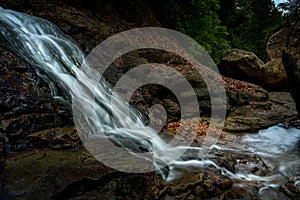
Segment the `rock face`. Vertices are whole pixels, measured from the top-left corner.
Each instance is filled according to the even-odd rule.
[[[223,199],[242,198],[241,194],[245,194],[250,199],[255,198],[258,191],[256,183],[248,189],[233,184],[231,179],[223,175],[221,170],[205,165],[202,170],[178,169],[185,172],[183,178],[167,184],[161,177],[154,173],[136,174],[128,174],[108,169],[84,151],[74,128],[64,126],[73,126],[71,111],[68,106],[53,99],[47,84],[37,76],[29,65],[17,56],[10,53],[0,44],[0,124],[0,131],[5,137],[0,139],[0,173],[0,198],[23,199],[69,199],[92,198],[165,199],[169,198],[192,199]],[[154,16],[146,14],[148,9],[146,5],[135,11],[149,18],[145,21],[141,21],[130,16],[126,11],[125,7],[116,6],[108,1],[91,1],[101,9],[96,11],[87,7],[80,1],[52,1],[48,4],[45,0],[23,3],[9,0],[1,1],[7,7],[48,19],[57,24],[65,33],[73,38],[87,53],[97,44],[115,33],[138,26],[150,25],[154,26],[159,25]],[[257,85],[224,77],[223,80],[227,96],[227,109],[228,113],[225,130],[229,132],[251,132],[294,118],[296,113],[288,95],[273,95]],[[169,53],[150,50],[142,50],[137,52],[133,52],[115,61],[104,75],[111,84],[115,84],[122,75],[134,67],[142,64],[154,62],[163,63],[183,74],[193,87],[200,105],[201,114],[210,115],[210,97],[205,83],[199,74],[185,61]],[[216,150],[207,156],[221,166],[233,172],[246,171],[255,175],[269,174],[268,168],[258,156],[250,152]],[[136,91],[130,101],[146,113],[150,106],[158,103],[165,106],[170,117],[169,121],[178,120],[180,107],[176,99],[169,90],[153,85],[149,85]],[[11,147],[16,153],[5,154],[3,146],[7,145],[7,138]],[[214,76],[214,72],[206,72],[206,76]],[[160,73],[162,78],[167,78],[166,74]],[[189,96],[183,91],[180,95]],[[5,185],[1,189],[3,180],[4,177]],[[1,161],[6,156],[3,166]]]
[[[227,119],[225,123],[225,130],[231,132],[251,132],[274,125],[281,122],[288,121],[296,117],[296,113],[294,103],[289,93],[269,93],[265,90],[257,85],[234,79],[223,77],[223,83],[225,88],[227,99]],[[199,107],[201,116],[209,116],[211,107],[210,99],[210,95],[206,85],[200,74],[188,63],[176,56],[168,53],[151,50],[151,51],[134,52],[116,61],[116,66],[110,66],[117,69],[117,76],[113,79],[109,79],[113,86],[122,75],[135,66],[140,63],[151,63],[155,62],[160,63],[165,63],[170,67],[181,73],[190,83],[194,90],[199,103]],[[178,121],[180,118],[180,105],[176,98],[172,92],[163,87],[156,85],[149,85],[137,91],[131,99],[131,102],[146,113],[148,113],[150,107],[154,104],[160,104],[167,110],[168,116],[168,122]],[[172,77],[156,68],[154,68],[149,71],[159,75],[164,80]],[[210,71],[205,71],[205,76],[214,76],[214,72]],[[187,95],[186,90],[179,94],[181,98]],[[144,95],[146,90],[150,97]],[[193,110],[189,112],[193,118]],[[147,74],[142,75],[147,79]],[[181,83],[175,82],[175,86]],[[149,57],[144,55],[152,55]]]
[[[0,6],[43,18],[48,20],[59,26],[60,29],[66,34],[75,40],[80,47],[87,53],[88,53],[97,45],[105,39],[113,35],[123,31],[138,27],[157,26],[161,26],[154,15],[151,11],[152,7],[148,1],[128,0],[123,1],[115,0],[111,1],[103,0],[92,0],[87,2],[80,0],[60,2],[55,0],[50,3],[45,0],[39,0],[35,2],[21,3],[11,0],[0,0]]]
[[[28,138],[34,151],[30,151],[16,152],[7,156],[3,169],[4,172],[2,177],[5,179],[4,192],[0,197],[4,199],[79,199],[109,198],[122,199],[126,198],[131,199],[164,199],[168,198],[193,199],[229,199],[233,197],[238,197],[245,186],[233,186],[233,182],[229,177],[222,175],[222,171],[212,166],[205,166],[193,169],[178,166],[174,171],[185,175],[178,177],[172,181],[168,182],[164,181],[160,176],[152,172],[138,174],[118,172],[103,165],[92,157],[79,143],[76,148],[73,146],[68,146],[68,151],[61,149],[63,142],[64,145],[71,144],[79,140],[78,136],[67,137],[73,129],[68,129],[58,128],[32,135]],[[210,152],[207,152],[206,156],[217,164],[232,172],[245,171],[254,175],[263,176],[270,173],[267,165],[262,161],[260,157],[251,152],[243,150],[220,150],[214,149]],[[252,197],[258,192],[257,183],[253,186],[247,187],[253,191],[243,191],[244,195]],[[195,156],[199,152],[190,152],[187,156]],[[54,134],[54,138],[48,137]],[[61,145],[57,146],[58,140]],[[41,147],[41,143],[46,144]]]
[[[3,48],[3,44],[0,45],[0,126],[0,133],[2,134],[10,140],[11,149],[16,151],[19,147],[13,144],[29,133],[55,127],[66,126],[73,126],[73,119],[70,111],[71,109],[68,105],[53,98],[47,83],[42,79],[38,77],[33,68],[28,65],[24,60],[10,53]]]
[[[259,81],[258,76],[262,70],[264,64],[254,53],[241,50],[237,49],[232,49],[223,54],[222,57],[221,61],[219,65],[219,70],[222,75],[236,79],[237,79],[250,82],[257,82]]]
[[[292,96],[295,101],[299,117],[300,115],[300,25],[299,21],[295,23],[294,23],[293,27],[290,32],[288,36],[288,40],[286,48],[283,51],[283,59],[282,57],[283,62],[287,75],[289,79],[291,92]]]
[[[57,24],[64,32],[72,37],[87,53],[96,45],[108,37],[121,31],[138,26],[148,25],[155,26],[160,26],[154,15],[150,15],[142,21],[132,19],[120,11],[120,7],[112,5],[106,1],[96,1],[98,10],[97,12],[78,3],[46,3],[43,1],[37,5],[27,4],[20,4],[15,1],[4,1],[3,6],[32,14],[49,20]],[[231,126],[230,131],[254,131],[264,127],[278,123],[295,117],[295,112],[291,107],[287,107],[270,100],[268,92],[262,88],[256,85],[228,78],[224,78],[224,83],[227,95],[227,106],[228,116],[239,115],[243,118],[234,122],[235,126]],[[209,93],[205,83],[199,74],[194,70],[192,66],[178,56],[166,52],[151,50],[140,50],[126,55],[115,61],[107,70],[105,76],[110,83],[114,85],[124,73],[136,66],[147,63],[164,63],[184,75],[194,89],[199,103],[201,115],[209,115],[211,107]],[[156,104],[160,104],[168,109],[169,121],[175,121],[179,119],[180,115],[180,107],[176,98],[169,90],[153,85],[149,85],[143,88],[138,89],[132,97],[131,102],[143,111],[147,113],[151,105]],[[259,70],[265,66],[254,54],[233,50],[234,56],[230,57],[235,63],[236,58],[244,57],[243,63],[249,67],[249,71],[253,72],[252,77],[259,76]],[[256,123],[260,118],[254,111],[258,107],[270,113],[272,118],[268,119],[268,115],[264,115],[264,122]],[[249,124],[243,128],[233,128],[244,122]],[[134,12],[141,13],[149,8],[137,8]],[[61,126],[64,120],[58,121],[57,126]],[[207,76],[213,76],[213,73],[207,71]],[[162,79],[167,78],[164,74],[160,74]],[[7,124],[8,116],[2,123]],[[280,114],[276,114],[275,110],[281,110]],[[189,95],[182,91],[181,96]],[[249,120],[249,117],[255,119],[257,120]],[[26,112],[22,108],[20,112]],[[244,75],[248,69],[245,68]],[[2,102],[6,101],[4,96]],[[249,111],[250,106],[253,111]],[[28,122],[28,127],[32,124]],[[42,130],[37,128],[35,131]],[[147,73],[142,76],[147,76]],[[31,96],[38,96],[34,94]],[[6,129],[7,131],[13,129]]]
[[[295,25],[295,22],[290,24],[287,24],[273,31],[268,39],[266,46],[266,51],[269,62],[264,63],[256,56],[253,53],[235,49],[229,51],[223,54],[218,67],[222,75],[233,78],[257,84],[268,90],[275,91],[289,91],[289,79],[291,79],[291,86],[296,88],[299,84],[294,81],[295,78],[293,74],[296,70],[285,66],[291,65],[292,59],[297,60],[297,58],[292,58],[292,56],[296,56],[297,49],[291,49],[291,47],[295,48],[297,37],[297,30],[299,25]],[[294,91],[292,96],[297,96]],[[287,46],[288,44],[288,49],[282,50]],[[286,72],[287,69],[290,72]]]
[[[281,60],[282,58],[282,52],[284,48],[285,47],[286,47],[289,35],[293,28],[293,23],[289,24],[287,24],[273,31],[272,32],[269,37],[266,46],[266,50],[267,56],[269,60],[274,60],[278,59]]]
[[[287,87],[288,81],[284,69],[282,65],[281,58],[272,59],[268,62],[266,64],[261,61],[254,53],[241,50],[237,49],[232,49],[222,55],[222,57],[218,67],[222,75],[236,79],[252,83],[257,84],[268,90],[275,91],[288,91],[288,85]]]

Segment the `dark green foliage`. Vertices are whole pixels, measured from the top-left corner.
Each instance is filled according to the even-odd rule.
[[[277,8],[273,0],[185,0],[152,0],[158,15],[163,23],[165,27],[172,28],[190,36],[199,42],[213,58],[217,63],[222,53],[232,47],[254,52],[257,56],[266,62],[266,51],[265,53],[267,38],[272,30],[284,24],[287,18],[294,19],[299,16],[299,5],[300,0],[289,0]]]
[[[228,34],[225,26],[221,26],[221,21],[218,16],[217,12],[220,8],[218,0],[192,0],[188,1],[170,0],[165,0],[163,1],[159,1],[160,16],[165,25],[170,28],[173,28],[193,38],[202,45],[205,50],[209,53],[216,62],[218,62],[220,58],[221,54],[230,48],[227,38]]]
[[[266,46],[267,39],[271,30],[282,24],[283,20],[282,14],[275,6],[274,2],[271,0],[222,0],[222,12],[220,12],[220,17],[223,21],[222,22],[227,28],[227,29],[230,34],[231,45],[234,47],[253,52],[261,58],[261,59],[266,60],[265,46]]]

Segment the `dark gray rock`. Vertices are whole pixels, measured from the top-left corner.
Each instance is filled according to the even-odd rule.
[[[295,101],[297,110],[298,111],[298,115],[300,115],[300,22],[298,21],[299,22],[295,22],[293,28],[289,34],[288,39],[287,46],[283,51],[283,56],[282,58],[283,62],[287,75],[289,79],[289,83],[292,96]]]
[[[222,75],[232,78],[252,83],[257,84],[266,89],[274,91],[288,91],[288,82],[283,65],[282,64],[281,59],[273,59],[266,63],[263,63],[254,53],[241,50],[237,49],[232,49],[222,55],[221,62],[217,65]]]
[[[28,65],[24,60],[10,53],[5,49],[3,48],[3,44],[0,44],[0,61],[1,65],[0,70],[0,103],[3,109],[0,109],[0,133],[9,139],[12,151],[22,147],[20,146],[22,138],[30,133],[50,128],[66,126],[73,126],[73,121],[71,113],[71,109],[69,105],[53,98],[47,83],[43,79],[39,78],[33,68]],[[65,94],[59,93],[63,96]]]

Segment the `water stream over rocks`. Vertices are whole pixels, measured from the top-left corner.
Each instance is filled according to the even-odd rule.
[[[245,188],[252,187],[258,189],[257,199],[281,199],[296,198],[300,191],[300,152],[299,148],[300,130],[295,128],[289,128],[279,125],[261,131],[257,134],[246,134],[238,136],[229,141],[225,139],[208,148],[194,146],[169,146],[165,148],[166,142],[150,128],[145,127],[142,115],[135,109],[130,110],[132,118],[123,118],[127,111],[121,110],[129,105],[123,102],[121,97],[116,99],[119,103],[119,118],[115,119],[109,111],[110,106],[111,88],[104,80],[96,88],[91,86],[91,90],[95,89],[99,105],[96,105],[98,120],[103,126],[99,127],[105,134],[100,137],[106,136],[117,145],[129,151],[135,152],[131,155],[137,156],[141,159],[151,163],[165,181],[177,186],[172,189],[174,196],[179,190],[184,192],[189,189],[189,184],[195,175],[208,169],[216,173],[216,180],[226,177],[229,181],[220,181],[218,186],[228,189],[228,186]],[[73,44],[62,35],[56,26],[45,20],[9,10],[0,9],[0,37],[9,44],[13,50],[23,56],[27,61],[41,70],[45,73],[44,78],[57,81],[50,84],[53,96],[57,96],[56,84],[61,86],[72,98],[77,93],[72,91],[76,78],[83,84],[79,87],[88,87],[95,82],[88,80],[95,75],[92,70],[83,72],[80,68],[85,55]],[[199,187],[199,182],[203,175],[190,185],[193,189],[193,195],[197,195],[205,187],[205,183]],[[182,150],[186,151],[179,159],[174,160],[172,156]],[[90,180],[76,184],[99,183],[99,181]],[[77,105],[86,106],[93,105],[83,99],[83,103]],[[147,156],[139,156],[140,152],[148,152]],[[165,198],[172,197],[163,192]],[[144,137],[148,132],[151,137]],[[8,162],[7,167],[14,165]],[[166,167],[159,169],[167,163]],[[92,121],[96,119],[84,119]],[[13,174],[11,177],[17,178]],[[185,183],[180,186],[180,182]],[[178,189],[178,185],[183,188]],[[65,99],[61,101],[70,101]],[[67,191],[63,190],[61,194]],[[226,182],[225,186],[221,185]]]

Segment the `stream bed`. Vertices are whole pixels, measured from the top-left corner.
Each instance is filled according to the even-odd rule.
[[[300,185],[300,150],[299,146],[300,130],[295,128],[287,128],[280,124],[258,132],[260,133],[234,134],[225,133],[227,136],[212,147],[210,152],[201,157],[198,147],[191,147],[184,155],[185,159],[183,165],[169,166],[169,179],[173,176],[173,180],[164,180],[160,175],[154,172],[141,174],[119,172],[103,165],[88,153],[83,147],[77,146],[76,150],[72,148],[66,151],[66,147],[78,139],[73,129],[55,129],[43,132],[29,137],[31,142],[42,145],[43,148],[30,151],[10,152],[5,161],[3,174],[4,184],[3,194],[0,195],[4,199],[105,199],[126,197],[136,199],[243,199],[278,200],[299,199]],[[61,140],[59,144],[53,145],[53,141]],[[52,145],[45,143],[52,138]]]

